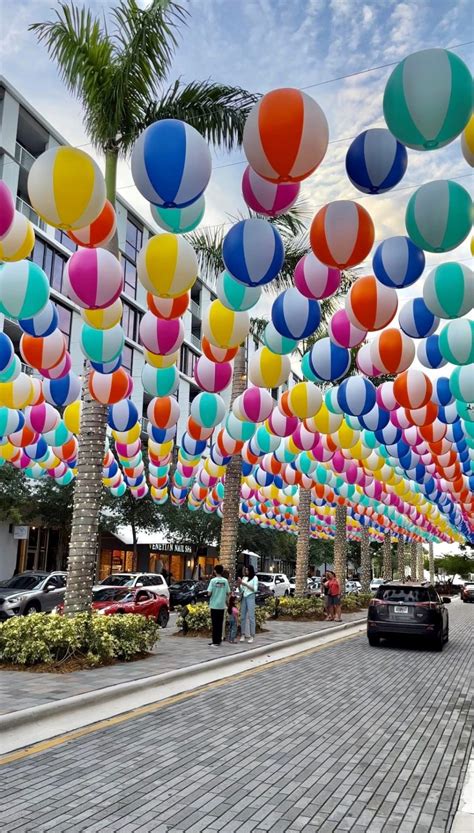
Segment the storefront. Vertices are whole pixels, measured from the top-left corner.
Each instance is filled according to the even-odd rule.
[[[97,575],[99,581],[114,573],[142,571],[147,572],[162,573],[168,581],[178,581],[196,576],[205,577],[211,576],[214,565],[218,562],[218,553],[215,547],[200,547],[196,550],[191,543],[177,543],[157,541],[154,534],[138,532],[135,554],[129,530],[121,527],[115,534],[104,534],[101,538],[100,554]]]
[[[192,545],[188,544],[160,543],[152,543],[149,549],[149,571],[154,572],[161,572],[172,581],[194,578],[210,577],[214,566],[218,560],[216,547],[200,547],[196,553]]]

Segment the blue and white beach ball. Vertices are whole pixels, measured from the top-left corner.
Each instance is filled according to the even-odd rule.
[[[43,394],[47,402],[53,405],[61,406],[65,406],[79,399],[81,392],[81,382],[78,376],[74,372],[70,372],[63,377],[58,379],[44,379],[42,386]]]
[[[317,330],[321,319],[321,314],[319,302],[305,297],[295,287],[291,287],[280,294],[273,303],[271,314],[273,324],[278,333],[287,338],[299,340],[309,337]]]
[[[357,417],[368,413],[376,405],[376,392],[373,383],[369,380],[360,376],[355,376],[345,379],[339,386],[337,392],[337,401],[343,412]]]
[[[19,325],[24,332],[36,337],[44,337],[49,335],[57,328],[58,322],[58,316],[55,305],[49,300],[43,310],[33,317],[19,320]]]
[[[135,405],[130,399],[126,399],[108,407],[108,425],[114,430],[121,432],[129,431],[138,421],[138,411]]]
[[[433,386],[432,401],[436,404],[444,407],[450,404],[455,400],[451,391],[450,381],[447,377],[441,376],[434,380],[433,381]]]
[[[379,244],[375,251],[372,263],[375,276],[384,285],[397,289],[407,287],[413,284],[422,275],[425,265],[425,256],[423,250],[419,248],[407,236],[394,236],[385,240]]]
[[[11,363],[14,355],[14,350],[12,341],[6,333],[0,332],[0,373],[5,371]]]
[[[384,128],[373,128],[363,132],[354,139],[349,147],[346,157],[346,172],[351,182],[358,190],[368,194],[378,194],[389,190],[399,183],[406,171],[408,160],[406,148],[399,142],[390,131]]]
[[[434,334],[419,343],[417,350],[417,355],[418,359],[423,366],[432,369],[437,369],[444,366],[447,362],[442,355],[439,346],[439,335]]]
[[[413,298],[404,305],[399,314],[399,323],[401,328],[405,334],[413,338],[427,338],[435,332],[439,324],[439,318],[434,315],[428,308],[422,298]]]
[[[281,237],[276,228],[268,221],[260,218],[250,218],[238,222],[229,230],[224,239],[222,249],[222,255],[226,268],[236,280],[249,286],[260,286],[268,283],[276,277],[284,263],[284,249]]]
[[[313,346],[309,354],[309,365],[314,374],[321,380],[328,381],[334,381],[343,377],[349,369],[351,361],[351,355],[348,349],[340,347],[332,342],[327,336],[317,341]]]

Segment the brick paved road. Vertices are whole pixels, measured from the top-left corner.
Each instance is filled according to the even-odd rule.
[[[362,833],[443,833],[449,831],[458,800],[469,750],[469,664],[474,608],[456,603],[451,606],[451,642],[443,654],[399,647],[370,648],[362,636],[203,692],[188,699],[2,768],[1,831],[55,831],[59,833],[104,833],[230,831],[330,833],[341,830]]]

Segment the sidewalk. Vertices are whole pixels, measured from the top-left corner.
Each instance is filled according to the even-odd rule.
[[[266,624],[266,631],[258,635],[252,645],[239,643],[233,644],[223,643],[220,650],[208,648],[208,638],[176,636],[176,615],[172,615],[168,627],[160,633],[160,639],[150,657],[142,660],[89,670],[78,671],[65,674],[40,673],[0,670],[0,714],[5,714],[49,703],[117,684],[145,678],[153,675],[176,670],[200,663],[205,663],[223,656],[236,655],[254,648],[274,644],[286,639],[331,629],[334,625],[328,622],[294,622],[269,620]],[[365,610],[342,616],[345,624],[365,619]]]

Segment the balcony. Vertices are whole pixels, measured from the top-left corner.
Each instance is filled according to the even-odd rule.
[[[190,305],[190,309],[191,313],[199,319],[201,319],[201,311],[200,304],[199,304],[195,301],[191,299]]]
[[[196,347],[200,352],[202,348],[201,343],[201,339],[195,335],[196,334],[191,333],[190,338],[191,344],[195,347]]]
[[[22,168],[29,172],[34,162],[36,161],[34,156],[21,145],[20,143],[16,142],[15,145],[15,158]]]
[[[31,206],[31,205],[19,197],[16,197],[16,206],[17,210],[25,216],[35,225],[39,228],[44,231],[46,230],[46,224],[38,215]]]

